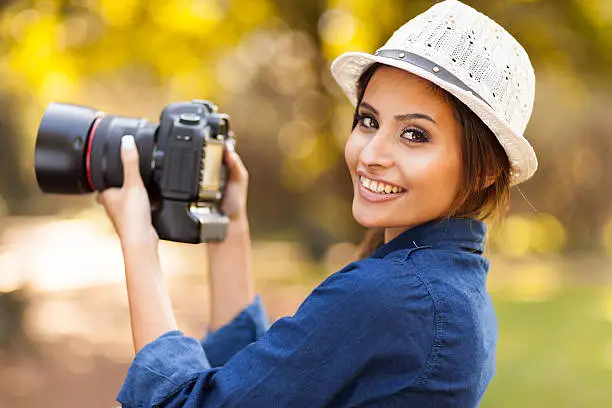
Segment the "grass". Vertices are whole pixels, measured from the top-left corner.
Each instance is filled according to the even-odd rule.
[[[591,286],[560,287],[544,301],[530,302],[517,300],[510,290],[500,290],[492,293],[499,321],[500,336],[498,347],[497,372],[482,402],[482,407],[493,407],[497,408],[514,407],[528,408],[533,407],[612,407],[612,288]]]

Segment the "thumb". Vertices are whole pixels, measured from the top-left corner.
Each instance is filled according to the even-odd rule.
[[[124,172],[124,181],[123,186],[133,186],[142,184],[142,180],[139,168],[139,157],[134,138],[132,135],[124,135],[121,140],[121,156]]]

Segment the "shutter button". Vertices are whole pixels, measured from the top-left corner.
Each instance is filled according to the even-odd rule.
[[[179,116],[179,121],[181,124],[190,125],[196,125],[200,123],[201,117],[200,115],[189,113],[184,113]]]

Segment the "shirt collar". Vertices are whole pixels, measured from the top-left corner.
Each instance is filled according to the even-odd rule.
[[[391,253],[398,250],[410,248],[416,248],[426,246],[435,248],[438,247],[453,247],[474,252],[481,253],[484,251],[484,244],[486,232],[486,224],[479,220],[468,218],[452,218],[448,219],[438,220],[428,222],[411,228],[403,232],[387,243],[376,249],[371,257],[376,258],[382,258]]]

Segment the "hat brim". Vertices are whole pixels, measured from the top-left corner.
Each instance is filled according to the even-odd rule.
[[[529,179],[536,172],[538,165],[537,158],[531,145],[523,136],[513,131],[508,125],[506,121],[502,118],[486,103],[469,91],[460,88],[438,77],[433,73],[408,62],[361,52],[347,52],[336,58],[331,66],[332,75],[353,105],[357,104],[357,84],[358,80],[368,67],[375,63],[379,63],[404,70],[436,84],[456,97],[475,113],[493,132],[506,152],[512,167],[511,185],[516,185]]]

